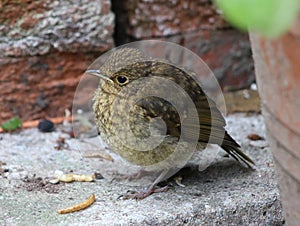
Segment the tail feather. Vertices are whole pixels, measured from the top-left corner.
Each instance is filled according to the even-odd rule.
[[[235,159],[240,162],[241,161],[246,164],[249,168],[252,168],[251,165],[255,165],[255,164],[252,159],[245,154],[240,148],[240,145],[236,143],[236,142],[226,131],[225,133],[224,140],[220,146],[231,156]]]

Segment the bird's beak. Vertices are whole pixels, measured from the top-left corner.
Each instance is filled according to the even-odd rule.
[[[112,81],[108,76],[101,73],[100,70],[96,70],[93,69],[89,70],[88,70],[85,72],[91,75],[93,75],[105,80],[112,82]]]

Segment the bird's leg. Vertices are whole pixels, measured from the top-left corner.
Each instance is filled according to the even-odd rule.
[[[131,181],[137,179],[139,179],[145,176],[150,175],[153,173],[148,171],[147,171],[143,169],[140,170],[136,173],[127,175],[125,174],[121,174],[115,177],[114,180],[127,180]]]
[[[165,185],[167,186],[157,188],[156,186],[160,181],[164,179],[165,175],[167,174],[169,170],[165,170],[161,172],[161,173],[156,180],[152,183],[148,189],[139,192],[135,192],[128,194],[122,195],[122,198],[125,199],[143,199],[149,196],[154,193],[156,193],[163,192],[168,190],[168,185]]]

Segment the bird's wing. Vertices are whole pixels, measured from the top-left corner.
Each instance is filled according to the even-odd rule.
[[[167,101],[161,98],[152,96],[150,97],[146,97],[137,102],[137,106],[141,109],[138,111],[134,111],[139,114],[140,114],[140,116],[146,119],[149,123],[155,118],[160,119],[164,121],[164,126],[163,123],[158,123],[153,126],[156,126],[157,130],[161,130],[161,132],[168,136],[171,136],[175,138],[179,138],[180,137],[181,129],[180,117],[174,106],[173,106]]]
[[[168,83],[161,83],[155,84],[155,80],[153,83],[153,87],[157,87],[158,95],[154,95],[142,98],[136,104],[140,110],[136,111],[140,116],[139,118],[147,118],[149,122],[152,119],[157,117],[163,120],[167,128],[165,134],[177,138],[181,136],[188,140],[192,137],[195,137],[195,132],[199,134],[199,124],[200,128],[199,142],[207,143],[208,142],[221,144],[225,133],[224,127],[226,124],[224,118],[213,100],[207,96],[201,87],[192,77],[192,76],[183,70],[172,65],[161,62],[149,62],[149,65],[144,67],[139,73],[150,74],[157,77],[166,78],[175,83],[182,89],[173,93],[174,86],[168,87]],[[165,99],[159,97],[162,92],[166,92],[162,94],[169,95],[171,99],[175,100],[176,104],[172,104]],[[186,97],[190,98],[190,99],[193,104],[186,102]],[[184,132],[182,135],[182,126],[184,126]],[[148,65],[146,61],[144,65]],[[196,111],[196,114],[191,113]],[[153,93],[155,94],[155,89]]]
[[[212,106],[205,102],[205,98],[199,97],[204,100],[194,102],[197,109],[198,117],[193,119],[194,115],[189,114],[192,106],[186,106],[185,111],[188,116],[187,118],[183,117],[186,115],[181,115],[181,119],[178,112],[174,106],[169,102],[160,98],[156,97],[146,97],[141,100],[137,103],[138,107],[142,110],[136,111],[142,118],[146,118],[150,122],[154,118],[158,118],[163,120],[166,126],[166,135],[178,138],[182,135],[184,139],[189,140],[189,138],[195,137],[195,133],[199,133],[199,142],[208,143],[208,142],[213,143],[221,144],[225,134],[225,122],[223,117],[215,105]],[[185,128],[183,132],[181,130],[183,124]],[[162,124],[158,124],[157,127],[158,127]],[[161,130],[165,130],[162,127]]]
[[[177,83],[185,92],[191,98],[194,105],[187,104],[183,101],[178,103],[181,110],[184,109],[185,113],[188,117],[182,117],[182,110],[180,115],[177,108],[168,101],[158,97],[152,96],[143,98],[136,103],[136,107],[140,109],[138,113],[140,117],[149,122],[154,118],[159,118],[164,121],[166,128],[165,131],[158,122],[157,126],[158,130],[164,131],[165,135],[170,136],[177,139],[182,138],[188,141],[191,138],[195,138],[195,133],[199,133],[199,137],[198,142],[205,143],[203,144],[211,143],[220,145],[223,149],[236,159],[240,159],[248,165],[248,163],[253,164],[252,160],[240,150],[240,147],[226,131],[225,128],[226,123],[224,118],[213,100],[209,98],[198,83],[186,72],[174,66],[160,62],[151,65],[154,69],[150,75],[163,77],[167,78]],[[195,107],[197,110],[197,115],[189,114]],[[182,126],[184,122],[185,131],[182,131]],[[200,125],[200,133],[198,130]]]

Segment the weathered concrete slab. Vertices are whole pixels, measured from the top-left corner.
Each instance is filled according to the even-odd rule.
[[[264,137],[264,125],[261,115],[252,115],[236,114],[227,117],[229,131],[241,144],[243,148],[256,162],[256,171],[247,170],[231,159],[219,156],[216,161],[204,171],[200,172],[195,169],[186,169],[180,172],[183,177],[183,183],[186,187],[174,186],[168,192],[155,194],[141,201],[117,199],[119,195],[125,193],[128,189],[135,190],[142,189],[142,187],[129,187],[124,184],[105,179],[90,183],[76,183],[52,185],[46,183],[48,177],[54,176],[54,170],[70,171],[89,174],[102,169],[96,167],[101,165],[100,160],[83,158],[82,153],[74,150],[55,150],[56,141],[59,136],[65,137],[68,144],[73,149],[75,140],[67,139],[68,135],[59,129],[55,133],[43,134],[36,129],[31,129],[12,134],[0,134],[0,161],[7,164],[0,164],[0,168],[9,170],[0,177],[0,225],[95,225],[128,224],[157,225],[161,224],[182,225],[283,225],[283,221],[276,176],[270,151],[266,141],[251,141],[247,138],[248,134],[255,133]],[[58,214],[55,210],[86,200],[91,193],[96,193],[96,202],[89,208],[79,212],[63,215]],[[35,179],[31,179],[35,173]]]

